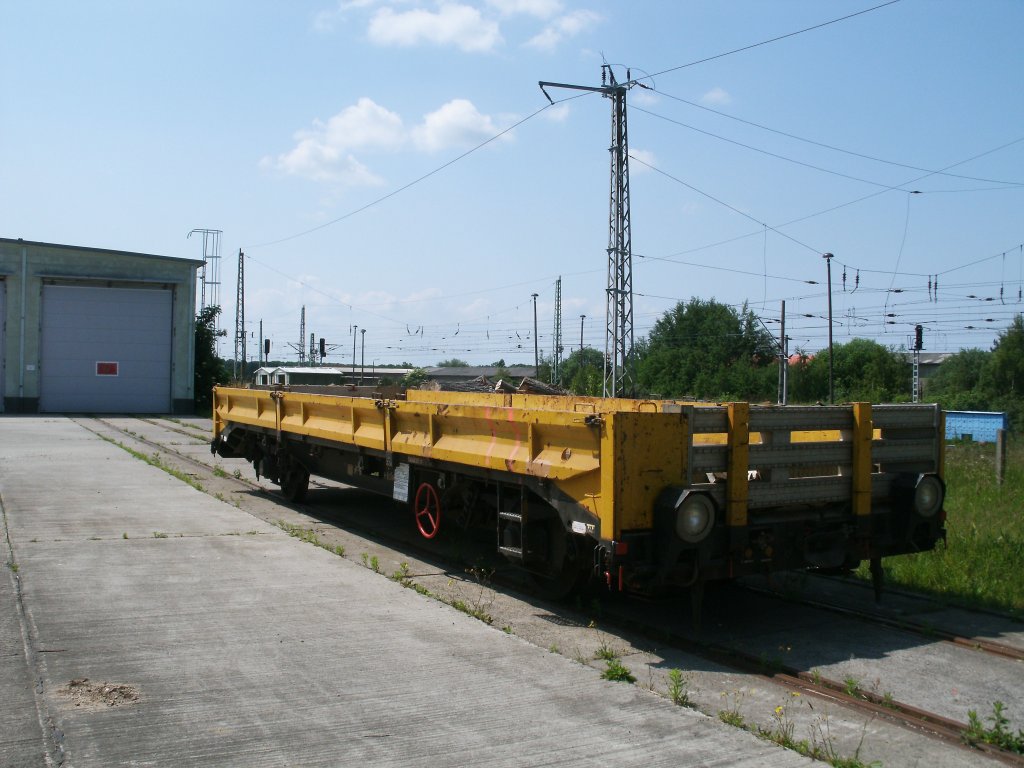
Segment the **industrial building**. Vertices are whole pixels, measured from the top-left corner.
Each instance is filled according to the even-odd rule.
[[[203,261],[147,254],[0,238],[0,402],[5,413],[192,413],[194,408],[194,335],[197,271]]]

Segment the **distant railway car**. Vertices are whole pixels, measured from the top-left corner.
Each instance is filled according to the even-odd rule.
[[[852,405],[817,407],[762,407],[740,402],[716,405],[663,401],[528,395],[408,391],[406,399],[383,399],[220,387],[215,389],[213,451],[224,457],[243,457],[294,501],[304,497],[311,473],[384,494],[408,505],[419,534],[431,540],[454,518],[490,527],[500,555],[534,575],[550,594],[566,593],[587,579],[599,580],[613,590],[644,592],[798,568],[845,569],[869,560],[880,589],[882,557],[930,550],[945,536],[942,412],[934,405]]]

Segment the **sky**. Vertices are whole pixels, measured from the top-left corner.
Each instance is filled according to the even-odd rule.
[[[790,351],[814,352],[828,345],[827,272],[831,264],[834,341],[867,338],[896,347],[913,344],[914,325],[922,324],[925,351],[989,348],[1024,305],[1024,3],[1019,0],[778,0],[294,0],[0,1],[0,237],[203,259],[202,229],[220,230],[220,258],[207,269],[207,301],[222,306],[220,353],[233,357],[239,251],[244,254],[246,357],[257,358],[260,322],[274,359],[297,360],[302,306],[307,336],[325,337],[331,364],[356,362],[431,365],[455,357],[477,365],[534,362],[534,345],[549,356],[554,346],[556,279],[561,278],[562,355],[582,344],[604,350],[609,216],[611,101],[598,93],[538,87],[539,80],[598,87],[606,63],[627,92],[635,337],[643,337],[664,312],[694,297],[752,309],[777,338],[783,300]]]

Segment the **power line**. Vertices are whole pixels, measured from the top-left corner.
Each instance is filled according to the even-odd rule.
[[[704,196],[738,214],[757,223],[762,227],[770,229],[777,234],[807,249],[816,254],[823,252],[804,243],[772,226],[760,221],[746,213],[702,190],[656,167],[631,154],[629,158],[656,172]]]
[[[369,209],[415,186],[469,156],[550,108],[553,104],[545,104],[544,106],[461,154],[408,183],[358,208],[331,220],[306,230],[278,239],[249,246],[245,249],[260,248],[287,242],[312,233],[333,225],[352,217]]]
[[[809,144],[855,157],[893,166],[926,173],[933,175],[940,175],[967,180],[1004,185],[999,187],[986,188],[986,190],[1010,188],[1020,186],[1024,186],[1024,182],[996,180],[938,171],[885,159],[846,149],[773,128],[759,123],[734,116],[665,92],[652,86],[652,90],[665,97],[734,121],[769,132]],[[929,193],[944,192],[981,191],[985,190],[929,190]]]
[[[765,40],[728,51],[657,72],[646,76],[651,78],[697,65],[773,43],[808,32],[860,16],[900,2],[900,0],[889,0],[888,2],[834,19]]]

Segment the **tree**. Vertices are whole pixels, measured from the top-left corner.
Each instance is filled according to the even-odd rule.
[[[458,358],[452,358],[437,362],[437,367],[470,367],[469,363]]]
[[[992,351],[989,363],[983,370],[979,385],[987,396],[990,410],[1006,410],[1015,429],[1024,428],[1024,316],[1017,314],[1007,329],[1000,333]]]
[[[563,362],[560,370],[561,378],[561,386],[578,395],[601,396],[603,388],[604,362],[604,355],[599,351],[589,347],[573,351]]]
[[[731,398],[756,400],[775,398],[777,382],[777,358],[772,338],[746,306],[740,311],[715,301],[693,298],[687,303],[681,302],[656,322],[646,341],[645,352],[637,362],[638,378],[641,389],[661,397]]]
[[[212,407],[212,390],[215,385],[226,382],[229,377],[225,362],[216,356],[216,338],[226,336],[226,330],[217,330],[216,321],[221,311],[219,306],[208,306],[201,309],[196,317],[194,337],[195,342],[194,375],[194,400],[197,414],[207,415]]]
[[[993,353],[976,348],[962,350],[944,361],[933,376],[928,380],[925,395],[926,400],[939,402],[946,410],[984,410],[988,408],[988,397],[981,387],[981,380],[990,363]]]
[[[833,345],[833,389],[836,402],[864,401],[877,403],[908,401],[912,396],[912,369],[899,352],[870,340],[856,338],[846,343]],[[789,374],[791,402],[815,402],[828,403],[829,354],[827,349],[823,349],[814,357],[790,366]]]

